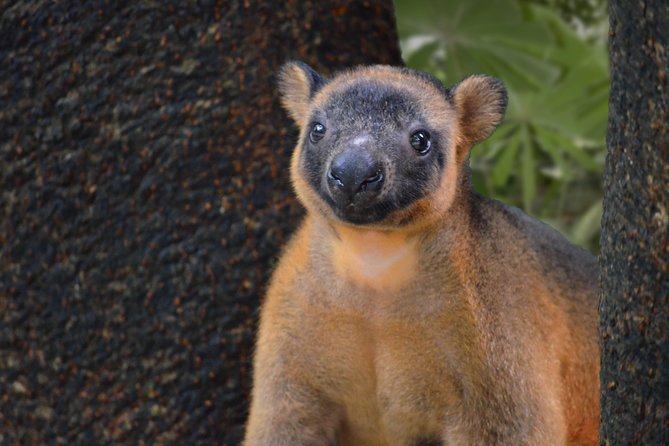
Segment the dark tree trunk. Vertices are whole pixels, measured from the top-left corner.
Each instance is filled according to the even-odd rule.
[[[273,74],[284,61],[299,57],[323,71],[359,63],[401,63],[391,1],[180,1],[71,1],[22,1],[0,4],[0,444],[10,445],[69,444],[238,444],[245,420],[256,309],[277,251],[293,230],[300,213],[290,189],[287,171],[296,131],[277,103]]]
[[[601,272],[601,361],[602,407],[601,445],[669,445],[669,3],[665,0],[634,2],[626,0],[610,0],[610,55],[612,84],[609,115],[608,150],[604,183],[604,207],[600,262]]]

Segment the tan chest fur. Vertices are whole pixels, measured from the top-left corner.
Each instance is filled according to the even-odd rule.
[[[396,291],[407,285],[414,277],[417,271],[417,241],[409,235],[397,232],[386,232],[374,230],[355,229],[340,225],[333,227],[334,235],[330,240],[332,256],[331,261],[335,271],[341,279],[359,287],[377,291],[390,292]]]
[[[317,381],[314,385],[327,391],[327,397],[345,409],[343,435],[348,439],[341,444],[362,445],[372,444],[397,445],[411,444],[417,438],[430,433],[437,438],[443,426],[447,408],[456,406],[459,399],[454,373],[456,352],[443,348],[448,331],[448,317],[442,314],[420,321],[393,320],[379,315],[371,320],[362,317],[319,314],[319,322],[314,338],[314,354],[318,354],[320,370],[311,366]],[[443,324],[445,329],[435,337],[434,327]],[[338,342],[326,342],[335,336]]]

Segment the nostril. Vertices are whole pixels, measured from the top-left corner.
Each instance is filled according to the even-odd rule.
[[[379,182],[383,180],[383,175],[381,171],[376,171],[374,174],[366,178],[363,182],[363,184],[367,184],[372,183]]]
[[[343,183],[341,179],[334,173],[332,169],[330,169],[327,174],[328,178],[329,179],[336,182],[339,186],[343,186]]]
[[[369,190],[378,191],[382,182],[384,177],[380,170],[374,173],[374,174],[369,176],[363,180],[358,189],[359,192],[361,192]]]

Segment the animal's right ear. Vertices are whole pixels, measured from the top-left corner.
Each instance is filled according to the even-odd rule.
[[[285,63],[281,68],[278,76],[279,80],[279,89],[283,106],[294,120],[299,124],[306,118],[309,110],[309,103],[315,94],[325,83],[325,79],[305,63],[297,61]]]
[[[454,86],[451,90],[451,96],[459,116],[461,136],[464,148],[458,156],[463,159],[467,156],[472,145],[485,139],[490,135],[503,119],[507,104],[507,92],[502,82],[492,77],[483,75],[472,75]]]

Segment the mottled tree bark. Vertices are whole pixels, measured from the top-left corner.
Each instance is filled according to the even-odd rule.
[[[601,361],[602,406],[601,445],[669,445],[669,4],[664,0],[633,2],[626,0],[610,0],[610,33],[611,91],[607,145],[608,151],[604,183],[604,207],[600,262],[601,272]]]
[[[0,391],[0,443],[4,445],[79,444],[238,444],[246,415],[256,311],[274,260],[301,213],[290,189],[287,170],[296,132],[277,102],[273,74],[284,61],[299,57],[323,71],[359,63],[401,63],[391,1],[86,1],[66,1],[22,1],[0,4]]]

